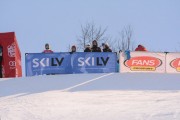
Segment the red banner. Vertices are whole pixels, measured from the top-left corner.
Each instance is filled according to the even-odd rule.
[[[22,75],[21,59],[21,55],[19,47],[16,39],[15,34],[14,32],[11,32],[7,33],[0,33],[0,46],[4,47],[3,48],[3,52],[2,69],[3,76],[4,78],[11,77],[21,77]]]

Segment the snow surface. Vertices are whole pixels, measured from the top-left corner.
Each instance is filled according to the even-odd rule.
[[[180,74],[170,74],[136,73],[132,73],[122,74],[114,73],[112,74],[84,74],[62,75],[37,76],[33,77],[26,77],[13,79],[0,79],[0,120],[180,120]]]

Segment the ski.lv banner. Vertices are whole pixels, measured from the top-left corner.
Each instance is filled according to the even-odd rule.
[[[26,76],[42,75],[44,74],[48,75],[49,74],[62,74],[81,73],[105,73],[116,72],[116,65],[117,67],[116,58],[116,54],[114,53],[72,53],[74,54],[66,53],[48,53],[50,54],[42,53],[28,53],[25,55],[26,59],[25,58],[26,66]]]
[[[116,72],[117,62],[117,57],[115,53],[98,53],[94,52],[96,53],[76,53],[72,54],[71,61],[72,62],[71,64],[73,69],[73,73],[105,73]]]
[[[180,53],[168,53],[166,56],[166,72],[169,73],[180,73]]]
[[[121,52],[120,55],[120,71],[121,73],[132,72],[146,72],[161,73],[165,73],[165,53],[160,53],[144,52],[130,52],[130,59],[127,59],[127,54],[126,56],[125,52]]]
[[[69,73],[73,70],[71,70],[70,61],[70,54],[68,53],[45,53],[47,54],[41,53],[28,53],[25,55],[26,69],[26,76],[42,75],[47,74],[62,74]]]

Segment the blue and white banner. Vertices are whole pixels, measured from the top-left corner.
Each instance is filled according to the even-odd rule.
[[[26,61],[26,76],[30,76],[48,74],[62,74],[81,73],[105,73],[116,72],[117,63],[116,60],[117,60],[116,55],[115,53],[72,53],[74,54],[66,53],[51,53],[47,54],[43,53],[30,53],[26,54],[25,63]]]
[[[114,53],[74,53],[76,54],[72,54],[71,60],[74,74],[75,73],[103,73],[116,72],[117,62],[116,54]]]
[[[47,54],[41,53],[29,53],[25,55],[26,59],[25,58],[26,66],[26,76],[42,75],[45,74],[62,74],[69,73],[72,71],[68,69],[71,69],[70,62],[71,55],[68,53],[45,53]]]

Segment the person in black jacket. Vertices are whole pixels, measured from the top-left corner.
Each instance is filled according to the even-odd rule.
[[[93,53],[94,52],[101,52],[101,48],[97,46],[99,45],[98,44],[96,40],[95,39],[92,43],[92,45],[93,45],[91,49]]]
[[[112,51],[109,46],[108,43],[101,44],[103,45],[103,52],[112,52]]]
[[[0,46],[0,78],[2,78],[3,77],[2,72],[2,66],[3,54],[3,48],[4,47]]]
[[[87,44],[85,49],[84,52],[91,52],[91,48],[90,44]]]
[[[76,52],[76,46],[74,44],[71,48],[71,50],[70,54],[74,54],[72,53]]]

